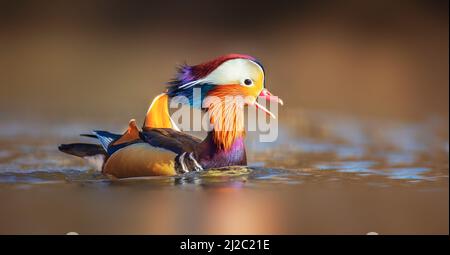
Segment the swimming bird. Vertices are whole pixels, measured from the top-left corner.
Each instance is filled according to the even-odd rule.
[[[123,134],[116,134],[105,131],[94,131],[93,134],[83,135],[98,139],[100,144],[77,143],[60,145],[59,150],[85,159],[94,164],[103,174],[118,178],[161,175],[170,176],[195,171],[232,166],[245,166],[247,162],[244,140],[245,136],[244,125],[244,113],[242,109],[246,106],[254,106],[275,119],[274,114],[265,107],[257,102],[258,97],[278,103],[282,105],[282,100],[270,93],[265,87],[265,73],[262,64],[252,56],[240,54],[228,54],[198,65],[183,65],[178,68],[176,75],[168,84],[166,91],[154,98],[148,110],[141,131],[137,125],[136,120],[132,119],[129,123],[128,128]],[[170,116],[168,106],[171,99],[193,107],[201,109],[208,114],[211,128],[203,140],[191,135],[181,132]]]

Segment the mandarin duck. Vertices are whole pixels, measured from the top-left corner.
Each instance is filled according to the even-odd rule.
[[[101,144],[76,143],[59,145],[59,150],[63,152],[83,158],[94,164],[105,175],[117,178],[148,176],[171,176],[196,171],[233,166],[245,166],[247,162],[244,140],[245,137],[243,107],[247,105],[255,106],[271,117],[275,117],[273,113],[257,102],[257,97],[283,104],[279,98],[271,94],[264,86],[265,75],[263,67],[260,62],[251,56],[239,54],[229,54],[198,65],[183,65],[178,68],[176,76],[168,84],[167,90],[154,98],[148,110],[141,131],[133,118],[129,123],[128,128],[123,134],[116,134],[105,131],[95,131],[87,136],[98,139]],[[169,115],[169,100],[184,99],[180,101],[192,107],[200,108],[208,113],[211,128],[203,140],[191,135],[181,132]],[[200,92],[200,97],[195,96],[195,89]],[[225,103],[228,98],[232,98],[230,103]],[[215,98],[208,102],[206,98]]]

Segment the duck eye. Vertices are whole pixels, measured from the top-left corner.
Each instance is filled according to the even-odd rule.
[[[250,79],[245,79],[244,82],[245,85],[249,86],[253,84],[253,81]]]

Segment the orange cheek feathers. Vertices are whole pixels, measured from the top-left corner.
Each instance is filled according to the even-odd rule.
[[[218,86],[208,93],[208,96],[216,97],[216,100],[209,101],[208,108],[208,112],[210,116],[210,121],[214,128],[213,138],[216,143],[221,149],[226,150],[230,149],[236,139],[245,135],[244,124],[244,119],[243,104],[238,101],[237,100],[227,101],[227,97],[239,96],[244,97],[249,96],[248,91],[240,85],[221,85],[223,86]]]
[[[258,86],[254,85],[256,86],[247,87],[240,85],[219,85],[215,87],[215,88],[208,92],[208,96],[214,96],[222,99],[228,97],[235,97],[239,96],[245,99],[245,97],[249,97],[256,98],[259,94],[262,89],[262,87]]]

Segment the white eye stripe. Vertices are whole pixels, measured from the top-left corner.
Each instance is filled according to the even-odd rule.
[[[240,83],[240,85],[249,87],[255,85],[255,80],[259,80],[258,76],[262,74],[262,81],[264,84],[264,72],[261,66],[255,62],[247,59],[232,59],[234,60],[229,60],[223,63],[207,76],[203,78],[185,83],[178,87],[180,89],[188,89],[193,87],[197,85],[201,85],[209,83],[216,85],[224,85],[235,84]],[[246,83],[246,79],[252,82],[250,83]]]
[[[204,78],[204,82],[219,85],[237,84],[238,83],[244,85],[244,80],[248,79],[252,80],[252,86],[258,78],[260,76],[264,77],[264,73],[263,70],[257,63],[247,59],[233,59],[225,62]],[[246,86],[251,86],[250,84]]]

